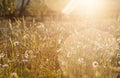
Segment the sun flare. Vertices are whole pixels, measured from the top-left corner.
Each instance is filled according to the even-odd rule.
[[[82,9],[83,11],[86,10],[87,12],[94,11],[102,10],[104,5],[103,6],[104,2],[101,0],[78,0],[77,7],[77,9]]]
[[[102,3],[101,0],[78,0],[78,6],[83,8],[90,9],[100,9],[98,8],[102,7]]]
[[[98,12],[99,10],[99,12],[103,10],[105,6],[104,7],[105,1],[103,0],[71,0],[65,7],[62,12],[65,13],[69,13],[73,11],[71,10],[75,10],[80,13],[80,12],[84,13],[88,13],[91,14],[95,12]]]

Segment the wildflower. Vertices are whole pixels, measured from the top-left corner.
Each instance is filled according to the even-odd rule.
[[[12,74],[11,72],[11,76],[17,78],[17,73],[13,72]]]
[[[120,54],[117,54],[117,58],[120,58]]]
[[[95,60],[92,64],[92,65],[94,68],[98,67],[99,63],[96,61]]]
[[[27,59],[29,57],[28,53],[25,53],[25,58]]]
[[[78,64],[80,64],[84,63],[84,58],[78,58]]]
[[[120,65],[120,61],[118,61],[119,66]]]
[[[15,41],[14,44],[14,46],[18,46],[19,45],[19,41]]]
[[[0,54],[0,58],[2,58],[6,55],[3,53],[2,53]]]
[[[26,59],[27,59],[29,55],[28,54],[28,50],[27,52],[26,50],[24,55]]]
[[[5,64],[1,66],[4,68],[10,66],[7,64]]]

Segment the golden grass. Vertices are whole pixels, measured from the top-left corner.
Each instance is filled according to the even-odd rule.
[[[36,22],[34,19],[28,26],[28,21],[22,20],[24,21],[17,20],[13,23],[10,21],[4,22],[6,23],[0,22],[1,27],[0,34],[0,78],[116,78],[118,70],[117,67],[119,67],[119,46],[117,45],[120,41],[120,39],[119,41],[120,35],[119,20],[116,20],[112,18],[111,19],[97,20],[83,19],[85,20],[76,20],[70,19],[65,21],[59,20],[52,20],[41,22]]]

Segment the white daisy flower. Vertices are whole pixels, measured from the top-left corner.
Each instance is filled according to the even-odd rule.
[[[17,73],[13,72],[12,74],[11,72],[11,76],[16,78],[17,77]]]
[[[99,63],[96,61],[95,60],[92,64],[93,67],[95,68],[99,66]]]
[[[25,53],[25,58],[27,59],[29,57],[28,53]]]
[[[7,64],[5,64],[1,66],[4,68],[10,66]]]
[[[78,64],[83,64],[84,62],[84,58],[78,58]]]
[[[118,61],[119,66],[120,65],[120,61]]]
[[[18,46],[19,45],[19,41],[15,41],[14,44],[14,46]]]
[[[0,58],[2,58],[6,55],[3,53],[2,53],[0,54]]]

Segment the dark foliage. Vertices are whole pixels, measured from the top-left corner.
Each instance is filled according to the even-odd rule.
[[[30,0],[20,0],[22,1],[18,0],[1,0],[0,3],[0,16],[8,18],[20,17],[23,16],[26,8],[30,2]],[[20,3],[19,4],[19,2],[20,2]],[[18,5],[19,5],[19,6],[18,7]]]

